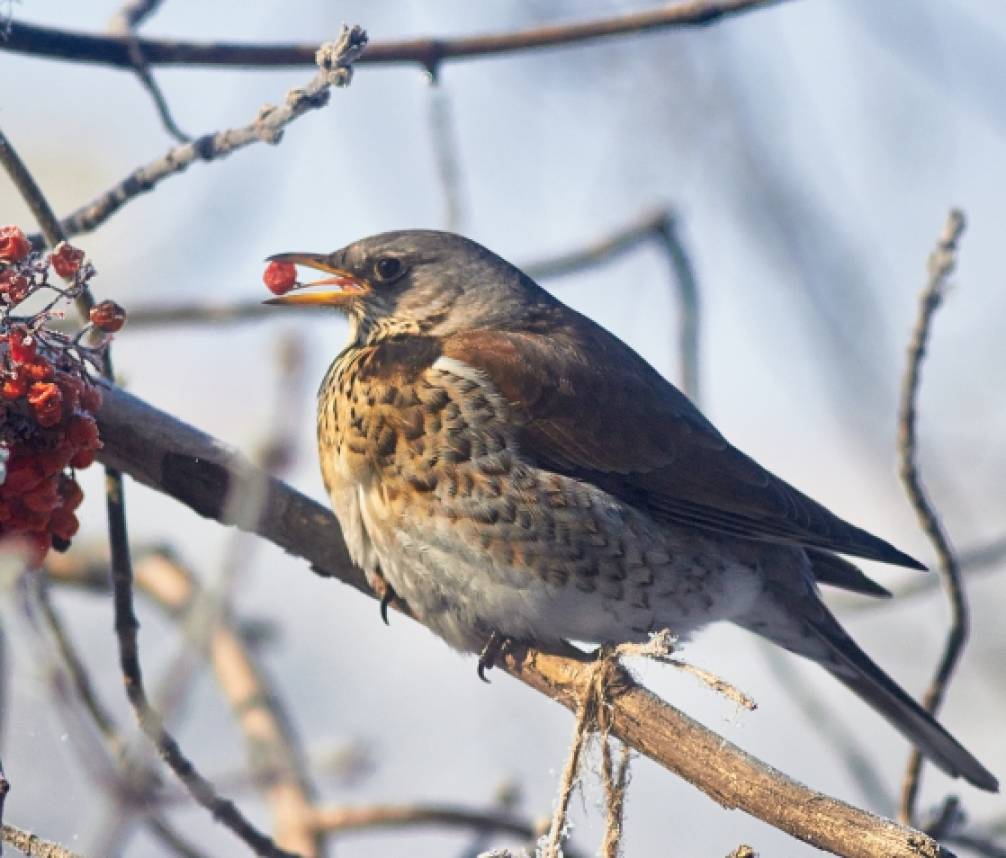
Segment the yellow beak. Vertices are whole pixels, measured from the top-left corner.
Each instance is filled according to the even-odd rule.
[[[366,280],[344,269],[338,268],[329,264],[327,254],[293,252],[276,254],[267,258],[268,262],[283,262],[306,267],[325,272],[332,276],[305,283],[295,285],[289,293],[263,301],[267,305],[295,306],[341,306],[371,291],[371,284]],[[313,287],[330,285],[339,286],[338,290],[323,290],[310,292],[296,291]]]

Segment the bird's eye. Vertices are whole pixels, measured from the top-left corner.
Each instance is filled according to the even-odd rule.
[[[403,269],[403,265],[400,259],[392,257],[383,257],[378,259],[375,265],[375,270],[379,280],[388,281],[400,275]]]

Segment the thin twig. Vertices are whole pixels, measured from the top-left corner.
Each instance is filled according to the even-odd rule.
[[[949,853],[928,835],[886,820],[804,787],[746,753],[650,693],[625,674],[611,684],[612,734],[696,786],[727,807],[739,808],[798,838],[828,851],[851,858],[912,858],[945,856]],[[104,444],[101,459],[127,472],[136,479],[175,498],[202,515],[221,521],[229,485],[240,478],[249,463],[226,444],[181,422],[117,388],[107,388],[98,418]],[[372,598],[373,594],[362,572],[352,565],[336,519],[330,511],[277,480],[271,480],[264,514],[255,522],[225,522],[249,528],[284,549],[307,560],[318,573],[334,577]],[[590,674],[590,663],[573,649],[557,655],[519,646],[507,653],[501,666],[530,687],[572,709],[578,706]]]
[[[171,114],[168,104],[145,59],[136,31],[140,24],[161,5],[162,0],[129,0],[115,15],[111,21],[108,28],[111,33],[124,37],[128,42],[129,53],[136,76],[153,101],[162,124],[169,134],[181,143],[188,142],[191,138],[180,129]]]
[[[673,274],[674,292],[678,305],[678,333],[675,339],[678,351],[681,382],[683,391],[696,403],[700,402],[699,336],[700,332],[700,300],[697,281],[691,261],[680,235],[678,221],[672,212],[666,212],[663,218],[657,221],[656,230],[662,241]]]
[[[507,33],[454,38],[424,38],[371,44],[360,63],[397,63],[418,64],[433,74],[443,62],[595,41],[609,37],[680,27],[700,27],[710,25],[724,18],[773,5],[780,0],[689,0],[672,5],[595,20],[554,24]],[[196,42],[140,38],[139,43],[146,61],[152,65],[287,67],[309,65],[313,60],[315,46],[288,44],[264,45]],[[126,69],[133,68],[126,39],[51,28],[11,20],[6,40],[0,43],[0,49],[73,61],[98,63]]]
[[[30,858],[82,858],[81,855],[56,842],[45,840],[28,831],[9,824],[4,824],[0,830],[0,840],[12,846],[24,855]]]
[[[429,122],[435,166],[444,201],[444,229],[455,232],[461,231],[464,216],[463,193],[463,181],[460,157],[460,148],[453,115],[452,101],[439,79],[431,77],[428,100]]]
[[[253,122],[246,126],[204,135],[193,141],[174,147],[163,156],[135,170],[114,186],[63,219],[62,228],[66,235],[72,236],[93,230],[121,208],[124,204],[138,195],[150,191],[165,178],[182,172],[197,161],[214,161],[256,142],[276,144],[282,139],[284,128],[309,110],[320,108],[328,103],[331,87],[344,87],[351,81],[352,66],[368,42],[365,32],[359,27],[345,27],[339,37],[315,50],[315,59],[320,71],[305,87],[289,91],[282,106],[264,105]]]
[[[950,679],[963,653],[969,630],[969,613],[958,561],[938,514],[928,498],[917,467],[917,403],[922,363],[927,347],[933,318],[946,293],[949,278],[956,265],[957,244],[965,226],[964,214],[956,209],[951,211],[938,242],[928,261],[928,282],[921,295],[919,314],[908,348],[908,361],[902,384],[898,429],[898,450],[900,462],[900,474],[910,501],[917,514],[921,527],[933,545],[939,559],[939,572],[945,586],[951,612],[951,622],[945,645],[932,681],[921,703],[928,713],[935,714],[943,699]],[[907,824],[914,823],[922,757],[917,749],[912,749],[902,787],[898,817]]]
[[[466,808],[448,805],[373,805],[360,807],[342,806],[319,808],[313,812],[313,826],[317,831],[331,834],[350,831],[393,828],[436,827],[484,829],[509,834],[522,839],[533,839],[538,833],[533,825],[509,813],[471,810]]]

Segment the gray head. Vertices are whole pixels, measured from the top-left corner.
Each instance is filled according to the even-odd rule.
[[[270,257],[270,261],[288,262],[326,272],[331,276],[295,287],[291,292],[266,303],[290,306],[336,307],[347,314],[354,326],[354,338],[363,342],[374,334],[417,333],[441,335],[487,327],[520,329],[533,324],[556,307],[558,302],[514,266],[477,243],[456,234],[429,230],[405,230],[374,235],[329,254],[285,253]],[[317,290],[321,286],[338,286],[338,290]]]

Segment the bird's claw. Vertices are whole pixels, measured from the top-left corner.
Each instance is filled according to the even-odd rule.
[[[396,592],[392,586],[383,576],[379,570],[374,572],[369,582],[373,591],[380,601],[380,616],[385,625],[390,625],[389,621],[388,612],[389,607],[398,597]]]
[[[487,684],[491,681],[485,676],[485,672],[492,669],[496,664],[498,659],[511,645],[512,639],[493,630],[479,656],[477,667],[477,676]]]
[[[380,614],[384,624],[390,626],[388,615],[388,609],[391,604],[396,598],[396,594],[391,585],[387,584],[380,600]]]

